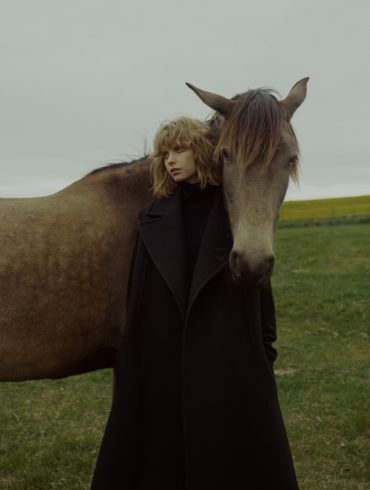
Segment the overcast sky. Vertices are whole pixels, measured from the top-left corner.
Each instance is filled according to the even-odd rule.
[[[160,120],[183,115],[205,118],[211,111],[184,85],[185,81],[226,96],[263,86],[275,88],[284,97],[297,80],[310,75],[307,99],[295,115],[293,122],[302,152],[302,169],[300,190],[292,183],[286,199],[299,199],[370,194],[369,99],[370,72],[369,59],[370,37],[369,33],[370,3],[366,0],[289,0],[269,1],[231,0],[220,2],[212,0],[2,0],[0,4],[0,47],[1,53],[0,104],[0,196],[37,196],[56,192],[104,163],[133,159],[144,154],[146,140],[148,149]]]

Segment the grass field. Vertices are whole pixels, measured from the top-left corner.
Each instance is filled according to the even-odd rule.
[[[279,226],[284,227],[309,226],[313,225],[365,223],[370,223],[370,195],[366,196],[348,197],[340,198],[322,199],[299,201],[288,201],[283,204]]]
[[[370,309],[370,224],[280,229],[276,245],[277,264],[273,282],[277,312],[279,339],[277,343],[279,357],[275,367],[281,402],[301,490],[370,490],[370,388],[369,383],[370,367],[369,344]],[[1,383],[0,388],[0,490],[88,489],[111,398],[111,371],[101,371],[58,381],[40,381],[20,383]]]

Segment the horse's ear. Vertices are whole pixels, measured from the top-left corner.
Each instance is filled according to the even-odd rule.
[[[234,107],[235,102],[229,99],[217,94],[200,89],[189,83],[185,82],[188,87],[195,92],[202,101],[208,106],[221,114],[226,117],[231,113]]]
[[[306,77],[297,82],[292,88],[289,93],[287,97],[280,102],[284,109],[286,113],[287,119],[289,122],[297,108],[302,104],[305,99],[307,91],[307,83],[310,77]]]

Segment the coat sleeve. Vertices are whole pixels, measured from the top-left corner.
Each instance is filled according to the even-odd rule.
[[[277,340],[276,323],[275,312],[275,308],[271,284],[270,280],[261,290],[261,312],[262,334],[265,351],[267,357],[271,363],[274,363],[277,357],[277,351],[272,344]]]

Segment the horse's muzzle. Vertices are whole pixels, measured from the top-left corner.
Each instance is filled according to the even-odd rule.
[[[244,255],[236,250],[232,250],[229,259],[229,265],[233,275],[236,280],[242,280],[242,279],[253,282],[259,282],[271,277],[273,271],[275,259],[274,254],[269,254],[265,256],[254,258],[254,260],[247,259]]]

